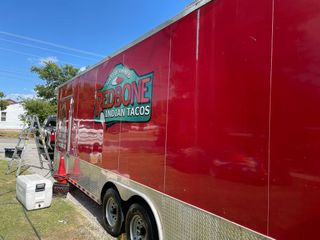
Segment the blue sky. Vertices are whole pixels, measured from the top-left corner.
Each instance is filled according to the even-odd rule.
[[[38,0],[0,0],[0,88],[8,97],[15,98],[19,96],[34,96],[33,87],[44,82],[38,79],[36,74],[30,73],[30,66],[35,65],[40,65],[42,60],[51,59],[61,64],[69,63],[77,67],[92,65],[108,55],[119,49],[178,13],[193,0],[161,0],[155,1],[139,0],[135,1],[125,0],[112,1],[108,0],[93,0],[89,1],[69,0],[42,1]]]

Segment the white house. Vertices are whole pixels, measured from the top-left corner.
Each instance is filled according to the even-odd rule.
[[[21,103],[12,103],[4,110],[2,111],[0,108],[0,129],[10,130],[17,129],[22,129],[23,127],[23,122],[20,120],[19,115],[26,113]]]

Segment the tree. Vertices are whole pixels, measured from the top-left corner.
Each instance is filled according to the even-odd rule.
[[[75,76],[79,73],[79,69],[74,67],[70,65],[63,65],[61,66],[51,61],[47,61],[49,62],[44,62],[44,66],[39,67],[35,66],[31,66],[31,72],[37,73],[40,79],[44,80],[46,82],[41,85],[36,85],[35,90],[37,94],[38,99],[25,99],[21,102],[27,112],[20,117],[23,121],[27,115],[38,115],[40,121],[42,122],[48,115],[52,115],[56,114],[57,108],[57,97],[55,93],[55,89],[61,84],[67,81]]]
[[[46,84],[40,85],[36,85],[35,89],[37,96],[45,100],[47,100],[54,104],[57,104],[57,98],[55,94],[55,89],[60,85],[77,75],[79,73],[79,69],[67,64],[61,66],[51,61],[47,61],[49,62],[44,62],[44,66],[40,67],[34,66],[31,67],[31,72],[37,73],[40,79],[44,80]]]
[[[25,120],[27,115],[37,115],[39,119],[40,122],[43,122],[49,115],[53,115],[56,114],[57,107],[55,106],[57,105],[50,103],[52,102],[41,100],[43,99],[24,99],[22,102],[22,104],[25,110],[26,110],[26,114],[20,116],[22,120]]]
[[[2,99],[6,96],[5,95],[4,93],[0,91],[0,110],[5,110],[7,108],[8,104],[8,102]]]

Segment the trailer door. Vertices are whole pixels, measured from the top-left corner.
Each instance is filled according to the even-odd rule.
[[[60,100],[58,116],[57,123],[57,148],[61,153],[61,154],[65,156],[65,162],[66,171],[68,172],[69,162],[68,157],[66,157],[70,155],[71,145],[71,137],[73,122],[73,117],[74,101],[72,96],[68,96]]]
[[[71,144],[71,134],[73,123],[73,108],[74,102],[72,97],[69,101],[68,106],[69,104],[69,109],[67,121],[67,153],[70,154]]]
[[[70,153],[71,145],[71,134],[73,119],[73,108],[74,102],[72,97],[68,97],[60,101],[60,107],[58,115],[57,134],[58,134],[57,145],[57,149],[64,154],[68,154]]]

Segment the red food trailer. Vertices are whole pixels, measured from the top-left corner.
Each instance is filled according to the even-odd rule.
[[[58,167],[60,157],[65,156],[68,181],[78,187],[98,203],[103,205],[103,214],[107,231],[114,236],[126,232],[128,239],[209,239],[317,239],[320,211],[320,0],[245,0],[202,0],[191,4],[183,12],[59,87],[58,92],[58,123],[55,161]]]

